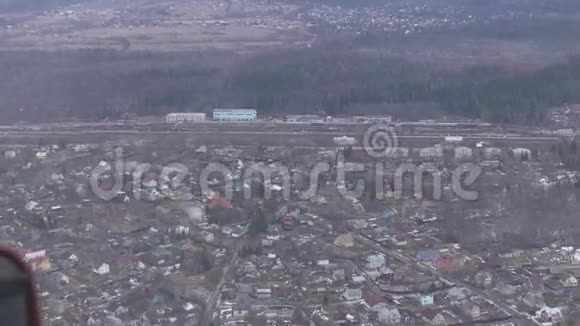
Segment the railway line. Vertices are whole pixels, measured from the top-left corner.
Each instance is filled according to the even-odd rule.
[[[216,137],[226,136],[230,135],[235,136],[258,135],[267,136],[283,136],[302,137],[310,135],[323,135],[335,137],[342,136],[363,136],[357,132],[321,131],[219,131],[215,130],[211,131],[186,130],[168,131],[113,130],[85,130],[79,131],[59,130],[57,131],[8,131],[0,132],[0,138],[29,137],[71,136],[94,135],[134,135],[143,136],[166,135],[212,135]],[[560,137],[552,136],[533,136],[509,134],[473,134],[462,136],[464,140],[485,141],[513,141],[536,142],[556,142],[560,140]],[[425,139],[431,139],[443,142],[448,134],[430,134],[407,134],[397,135],[397,138],[402,140]]]
[[[121,121],[122,122],[69,123],[15,126],[0,126],[0,145],[5,146],[57,143],[124,143],[128,144],[142,142],[174,144],[185,141],[190,146],[232,146],[236,147],[253,146],[276,146],[300,148],[335,147],[334,137],[351,136],[356,140],[355,148],[364,145],[365,134],[371,125],[367,124],[319,124],[287,123],[260,121],[242,123],[234,122],[206,122],[177,125],[157,122],[143,122]],[[490,146],[507,147],[547,148],[562,139],[558,136],[537,134],[516,128],[501,128],[488,124],[458,123],[400,123],[391,125],[394,131],[390,137],[396,137],[398,147],[420,148],[445,143],[447,137],[461,139],[453,143],[458,146],[474,147],[478,142],[487,142]]]

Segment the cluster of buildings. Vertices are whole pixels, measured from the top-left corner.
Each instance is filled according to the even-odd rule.
[[[561,107],[550,110],[549,114],[549,118],[554,125],[560,128],[560,133],[565,134],[573,134],[577,132],[580,127],[580,105],[576,104],[572,104],[570,105],[565,105]]]
[[[303,114],[305,115],[286,115],[280,119],[268,118],[264,121],[270,122],[312,124],[310,125],[325,124],[374,124],[379,123],[390,124],[394,121],[390,115],[362,116],[335,117]],[[216,121],[254,121],[258,119],[257,110],[253,109],[214,109],[211,116],[211,120]],[[201,122],[208,121],[208,117],[206,113],[200,112],[181,112],[179,113],[170,113],[165,116],[165,121],[169,123],[190,122]]]
[[[483,24],[489,24],[499,21],[512,21],[525,20],[531,17],[540,18],[550,15],[537,7],[524,6],[520,7],[516,6],[508,8],[500,6],[474,6],[469,3],[455,4],[451,5],[447,3],[426,3],[372,2],[333,4],[329,4],[323,1],[318,3],[312,3],[302,9],[298,15],[299,19],[306,21],[308,27],[315,31],[324,30],[362,34],[363,33],[402,33],[407,34],[444,28]]]
[[[257,111],[253,109],[214,109],[212,115],[212,119],[215,121],[252,121],[257,119]],[[171,113],[166,116],[166,122],[172,123],[183,122],[202,122],[207,120],[207,116],[206,113],[192,112],[187,112],[185,113]]]
[[[313,28],[331,28],[336,31],[351,32],[394,32],[407,34],[435,28],[463,25],[476,22],[476,18],[465,8],[441,8],[438,4],[408,7],[397,4],[383,4],[375,6],[335,6],[324,4],[320,4],[304,10],[298,17],[302,19],[308,21]]]
[[[580,308],[580,244],[554,209],[549,219],[527,220],[537,209],[532,201],[561,200],[546,206],[578,207],[572,172],[564,170],[550,151],[520,146],[502,148],[487,144],[468,144],[462,139],[450,139],[430,148],[441,148],[443,155],[435,157],[421,155],[422,149],[409,147],[409,155],[393,156],[384,162],[386,171],[394,171],[398,164],[430,161],[438,166],[443,176],[449,176],[458,162],[498,162],[486,166],[475,186],[482,196],[476,201],[458,201],[450,184],[444,184],[442,200],[414,197],[412,187],[400,198],[395,198],[386,183],[380,196],[372,185],[360,196],[340,192],[338,188],[352,189],[363,179],[370,185],[375,164],[363,151],[336,150],[358,144],[355,137],[336,137],[336,145],[295,148],[286,145],[233,147],[181,137],[165,138],[162,146],[154,135],[125,141],[122,180],[116,179],[113,143],[78,143],[78,139],[64,139],[56,144],[4,147],[1,155],[0,220],[0,241],[17,249],[36,272],[44,317],[47,326],[78,325],[233,325],[459,325],[483,323],[496,326],[542,324],[555,325],[577,319]],[[247,178],[245,171],[256,164],[273,171],[282,163],[291,174],[289,197],[285,197],[284,175],[274,172],[270,181],[258,173]],[[338,152],[348,161],[366,166],[366,173],[348,172],[344,180],[337,180]],[[315,181],[319,189],[310,196],[300,196],[311,184],[311,168],[323,161],[331,167]],[[220,163],[228,171],[208,176],[209,189],[202,186],[200,176],[211,163]],[[189,172],[184,176],[164,172],[165,165],[177,162],[187,165]],[[104,200],[90,182],[95,167],[101,171],[96,186],[103,191],[117,190]],[[529,239],[534,245],[524,246],[525,227],[536,227]],[[474,151],[458,157],[464,147]]]

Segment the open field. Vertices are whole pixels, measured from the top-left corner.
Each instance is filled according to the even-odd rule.
[[[42,7],[18,6],[17,2],[12,3],[18,10],[2,10],[2,5],[10,7],[11,0],[0,1],[0,47],[4,50],[27,50],[54,51],[88,49],[101,49],[127,51],[181,52],[217,50],[253,53],[267,49],[306,47],[318,44],[335,47],[341,51],[373,53],[406,58],[410,60],[434,62],[451,66],[470,64],[492,64],[522,68],[536,67],[559,61],[579,51],[576,40],[580,18],[580,6],[571,0],[542,1],[534,0],[523,4],[516,1],[502,1],[492,4],[467,1],[444,0],[435,2],[390,0],[378,1],[230,0],[191,1],[179,0],[85,0],[78,3],[66,0],[45,1]]]
[[[304,23],[288,18],[297,7],[290,5],[261,5],[256,1],[249,1],[240,6],[228,6],[225,1],[190,2],[182,1],[165,1],[161,2],[144,0],[128,1],[119,0],[105,3],[97,2],[75,6],[58,7],[52,10],[40,12],[12,12],[0,13],[0,42],[3,49],[32,50],[109,49],[143,51],[184,51],[205,49],[220,50],[254,51],[259,48],[302,45],[311,41],[315,36],[305,31]]]

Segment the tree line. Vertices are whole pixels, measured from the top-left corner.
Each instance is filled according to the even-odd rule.
[[[547,109],[567,103],[580,103],[580,58],[575,58],[534,71],[522,73],[486,66],[469,67],[461,70],[451,70],[439,67],[435,64],[410,62],[385,56],[356,54],[317,48],[313,49],[289,50],[245,57],[231,55],[223,56],[140,53],[122,53],[111,51],[47,54],[0,52],[0,73],[6,77],[0,85],[0,96],[5,99],[0,105],[0,115],[4,121],[36,121],[41,118],[58,120],[75,118],[88,120],[119,119],[130,113],[140,115],[163,115],[170,112],[196,111],[209,112],[215,107],[254,107],[263,115],[310,114],[342,115],[390,113],[390,105],[410,103],[424,104],[416,115],[421,118],[434,109],[446,114],[478,118],[492,122],[538,124],[545,120]]]
[[[213,101],[200,98],[201,93],[179,87],[151,93],[143,103],[143,109],[155,111],[163,108],[182,109],[186,110],[198,106],[199,102],[238,107],[254,107],[262,114],[275,115],[301,113],[307,114],[320,113],[331,115],[351,115],[354,107],[373,107],[392,104],[405,103],[436,103],[443,113],[482,119],[492,122],[538,124],[545,120],[547,109],[565,104],[580,101],[580,59],[576,58],[532,72],[516,73],[492,67],[474,67],[455,72],[446,71],[428,64],[409,63],[398,59],[308,51],[272,54],[249,59],[229,72],[211,93],[221,96]]]

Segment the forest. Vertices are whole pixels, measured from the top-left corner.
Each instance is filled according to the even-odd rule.
[[[390,109],[395,105],[412,104],[418,115],[428,115],[434,111],[440,114],[477,118],[493,122],[538,124],[544,121],[547,109],[567,103],[580,103],[580,58],[574,56],[563,62],[531,71],[514,71],[492,66],[469,66],[459,69],[442,68],[434,64],[411,62],[387,56],[357,54],[318,48],[314,49],[286,50],[256,55],[127,53],[111,51],[86,51],[59,53],[28,53],[0,52],[0,73],[4,76],[0,88],[0,117],[6,122],[75,119],[89,120],[118,119],[129,113],[139,115],[161,115],[177,111],[210,111],[215,107],[255,107],[262,116],[277,116],[300,113],[336,115],[393,113]]]
[[[248,104],[263,111],[279,113],[280,109],[286,108],[290,111],[300,110],[299,103],[304,101],[305,107],[320,108],[326,113],[335,115],[348,114],[351,107],[362,104],[387,104],[417,102],[427,102],[436,103],[444,113],[506,123],[522,122],[535,124],[543,121],[546,109],[566,103],[578,101],[580,62],[579,58],[571,58],[567,62],[550,66],[534,72],[516,73],[492,67],[469,67],[459,71],[446,71],[427,64],[412,63],[394,59],[330,54],[328,57],[308,54],[303,52],[272,59],[260,58],[243,66],[230,80],[228,84],[232,94],[255,94]]]

